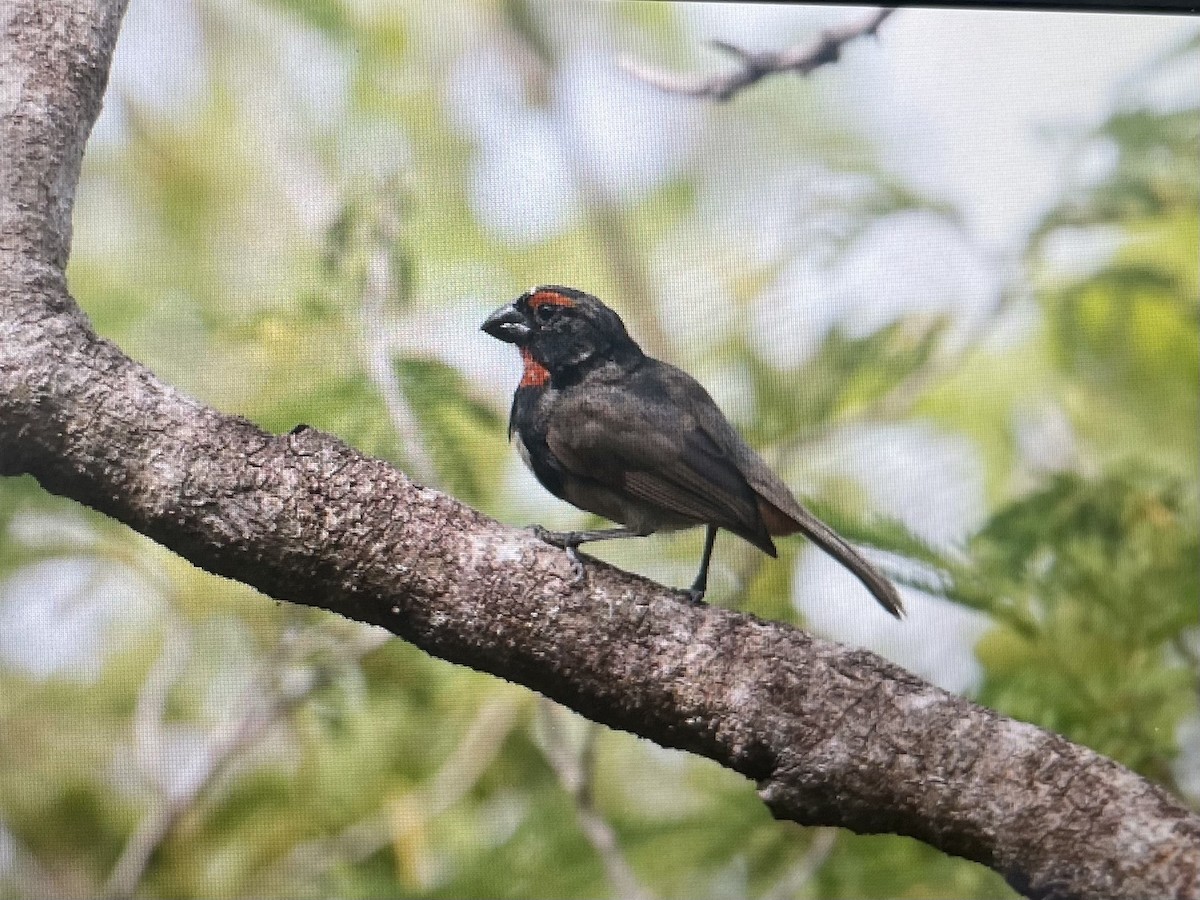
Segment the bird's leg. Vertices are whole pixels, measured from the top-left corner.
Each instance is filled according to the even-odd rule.
[[[706,535],[705,544],[699,571],[693,584],[687,592],[693,603],[700,603],[706,593],[708,573],[713,549],[718,528],[709,524],[706,528]]]
[[[585,568],[576,551],[577,547],[583,543],[601,540],[645,536],[647,533],[624,527],[583,531],[552,532],[536,524],[533,529],[537,537],[546,542],[564,549],[575,571],[575,583],[582,582],[586,575]]]

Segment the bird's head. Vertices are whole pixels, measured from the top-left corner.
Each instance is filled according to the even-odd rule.
[[[528,366],[531,360],[545,369],[551,379],[561,381],[610,360],[619,362],[641,356],[641,350],[629,336],[620,317],[594,296],[576,289],[555,285],[546,285],[529,290],[511,303],[495,311],[482,325],[482,330],[500,340],[515,344],[520,348]]]

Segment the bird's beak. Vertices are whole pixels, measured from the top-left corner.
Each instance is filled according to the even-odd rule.
[[[514,304],[509,304],[493,312],[484,322],[481,327],[484,332],[502,341],[517,344],[522,342],[531,332],[531,328],[522,312]]]

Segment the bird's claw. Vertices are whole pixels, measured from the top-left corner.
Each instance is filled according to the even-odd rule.
[[[586,577],[586,570],[582,561],[579,557],[576,548],[571,545],[566,545],[565,550],[566,554],[573,567],[574,575],[572,583],[577,585],[585,581]]]
[[[703,599],[707,590],[691,588],[684,591],[683,592],[691,604],[699,606],[700,605],[705,605]]]
[[[545,542],[565,550],[574,571],[573,584],[578,584],[584,581],[586,577],[586,572],[583,562],[579,557],[576,548],[578,544],[574,532],[552,532],[540,525],[533,525],[532,529],[536,537]]]

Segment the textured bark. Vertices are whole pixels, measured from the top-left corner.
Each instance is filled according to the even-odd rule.
[[[69,212],[86,134],[97,113],[122,3],[8,0],[0,24],[0,475],[33,474],[44,487],[115,517],[207,570],[250,584],[272,597],[315,606],[386,628],[433,654],[529,686],[599,722],[714,759],[754,780],[774,815],[806,824],[838,825],[860,832],[898,832],[995,868],[1020,891],[1041,897],[1200,897],[1200,821],[1166,792],[1084,747],[949,695],[870,653],[822,641],[792,627],[687,602],[680,594],[593,561],[584,585],[575,585],[565,556],[523,531],[505,527],[326,435],[309,430],[279,437],[185,397],[95,334],[67,292],[63,272],[69,245]]]

